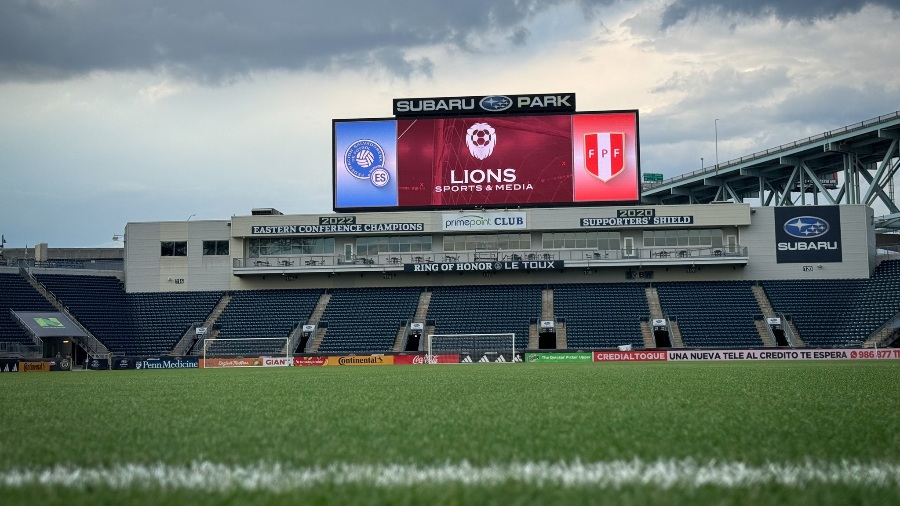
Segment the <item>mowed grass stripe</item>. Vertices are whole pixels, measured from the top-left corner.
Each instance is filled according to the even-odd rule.
[[[476,467],[519,462],[589,462],[682,460],[736,462],[758,467],[770,462],[893,462],[900,453],[900,439],[894,425],[900,392],[895,386],[900,366],[892,362],[809,362],[801,363],[643,364],[549,364],[288,368],[224,370],[88,372],[1,375],[0,384],[0,469],[46,469],[60,463],[86,469],[120,464],[185,466],[196,459],[239,467],[264,462],[304,469],[333,463],[441,465],[446,462],[470,462]]]
[[[737,462],[716,462],[698,463],[692,460],[660,460],[647,463],[636,459],[631,461],[550,463],[544,462],[501,464],[479,467],[464,463],[439,466],[333,464],[323,467],[295,468],[279,465],[232,466],[207,462],[195,462],[187,466],[123,464],[108,467],[86,468],[64,466],[35,470],[9,470],[0,472],[0,487],[66,487],[80,489],[103,487],[119,490],[144,489],[178,489],[200,492],[254,491],[280,493],[326,485],[361,485],[382,487],[438,486],[451,485],[474,486],[495,486],[515,482],[535,486],[619,488],[638,485],[662,488],[695,488],[707,486],[735,488],[776,485],[799,489],[817,485],[844,485],[882,488],[900,486],[900,464],[884,462],[864,464],[855,462],[786,464],[769,463],[763,466],[753,466]]]

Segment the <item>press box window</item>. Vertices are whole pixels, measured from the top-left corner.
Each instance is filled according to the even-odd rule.
[[[187,241],[163,241],[161,244],[161,256],[166,257],[170,257],[187,256]]]
[[[225,240],[221,240],[217,241],[203,241],[203,255],[208,256],[225,256],[229,255],[229,241]]]

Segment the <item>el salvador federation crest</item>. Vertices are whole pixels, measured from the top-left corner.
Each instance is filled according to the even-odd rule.
[[[625,168],[625,133],[602,132],[600,133],[587,133],[584,137],[584,167],[588,173],[604,182],[608,181],[622,172]]]
[[[367,179],[371,181],[373,185],[380,187],[387,184],[389,177],[388,171],[384,168],[385,160],[385,153],[383,149],[377,142],[367,139],[362,139],[354,142],[346,149],[344,157],[345,169],[354,177],[360,179]]]

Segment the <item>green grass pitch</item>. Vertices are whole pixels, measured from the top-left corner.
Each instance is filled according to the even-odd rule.
[[[0,503],[5,504],[627,504],[900,504],[900,361],[832,362],[424,365],[384,367],[327,367],[0,374]]]

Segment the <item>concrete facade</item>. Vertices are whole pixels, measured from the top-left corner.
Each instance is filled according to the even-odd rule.
[[[875,265],[875,240],[872,209],[861,205],[840,205],[840,262],[777,263],[776,229],[786,224],[776,223],[774,207],[751,208],[748,204],[707,204],[697,205],[515,209],[480,211],[379,212],[348,214],[276,215],[235,216],[228,220],[128,223],[125,234],[125,267],[126,291],[135,292],[358,287],[369,286],[438,286],[468,284],[529,284],[759,279],[868,278]],[[444,238],[463,234],[529,234],[532,248],[494,252],[496,256],[485,261],[478,251],[444,251]],[[249,246],[252,239],[328,238],[334,243],[333,253],[250,257]],[[623,247],[614,251],[580,248],[544,249],[542,242],[544,232],[618,232]],[[643,239],[645,230],[720,230],[723,244],[715,247],[669,246],[644,248]],[[362,257],[356,255],[358,237],[431,236],[431,252],[390,252]],[[228,255],[203,255],[204,241],[228,241]],[[185,256],[162,256],[162,242],[187,243]],[[804,212],[814,216],[817,206],[807,206]],[[411,272],[416,267],[435,271]]]

